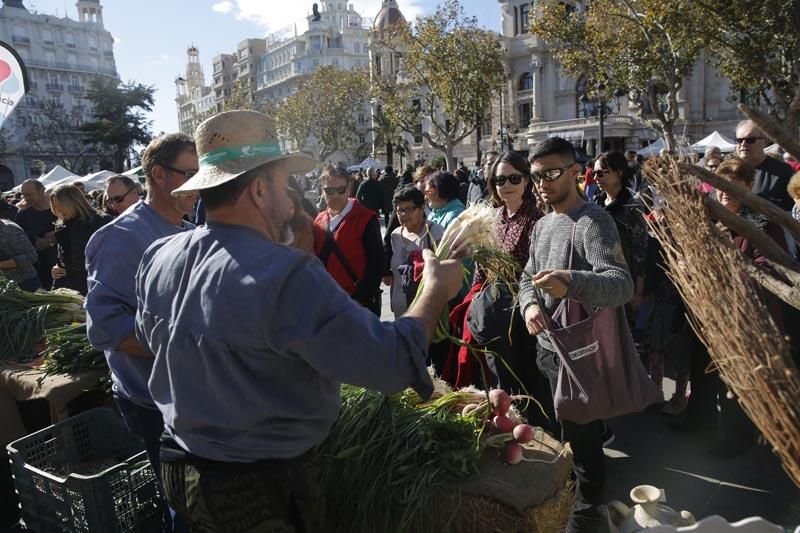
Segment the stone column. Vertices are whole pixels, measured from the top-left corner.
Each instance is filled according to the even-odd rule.
[[[541,72],[542,66],[539,58],[535,55],[533,55],[531,61],[531,66],[530,64],[532,79],[532,97],[531,122],[539,122],[543,120],[539,113],[540,106],[537,103],[540,99]]]

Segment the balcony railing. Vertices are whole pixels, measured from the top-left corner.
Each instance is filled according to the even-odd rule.
[[[49,91],[55,91],[53,92],[59,91],[63,91],[64,87],[62,84],[54,83],[47,83],[45,88]]]
[[[567,130],[586,127],[597,127],[599,124],[599,117],[588,117],[586,118],[580,118],[564,120],[543,122],[533,123],[528,130],[532,132],[543,131],[548,131]],[[635,124],[635,118],[624,115],[610,115],[604,117],[604,125],[611,126],[615,125],[633,127]]]
[[[68,87],[68,91],[72,93],[82,93],[84,89],[81,86],[77,85],[69,85]]]
[[[73,64],[63,62],[32,59],[30,59],[25,62],[26,66],[69,71],[77,71],[91,73],[98,73],[115,77],[118,77],[116,69],[104,67],[95,67],[91,65]]]
[[[30,44],[30,38],[25,36],[12,35],[12,42],[15,43],[19,43]]]

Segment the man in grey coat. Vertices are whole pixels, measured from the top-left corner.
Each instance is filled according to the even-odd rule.
[[[555,392],[560,361],[546,332],[543,311],[535,302],[534,289],[542,290],[544,310],[551,316],[560,299],[568,297],[596,307],[615,307],[623,305],[632,297],[634,288],[614,221],[602,207],[582,199],[575,185],[581,168],[576,161],[574,149],[568,141],[555,136],[537,145],[531,155],[531,176],[543,199],[553,210],[535,224],[531,238],[530,255],[520,284],[519,297],[520,306],[529,334],[537,336],[537,365],[550,382],[551,388]],[[568,533],[597,531],[602,519],[597,507],[600,503],[605,475],[601,419],[582,425],[566,420],[561,422],[562,440],[570,443],[573,451],[577,482],[576,499],[567,528]]]

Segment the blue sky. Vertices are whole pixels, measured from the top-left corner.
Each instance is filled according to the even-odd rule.
[[[122,79],[152,85],[156,88],[156,102],[152,116],[154,133],[177,131],[174,78],[185,71],[187,47],[193,43],[199,48],[207,84],[210,82],[211,60],[216,53],[232,53],[241,40],[251,37],[263,37],[272,32],[297,22],[299,34],[307,28],[305,16],[311,12],[312,0],[101,0],[105,27],[115,38],[115,60]],[[500,4],[495,0],[462,0],[466,14],[478,17],[481,26],[498,31],[500,24]],[[23,0],[28,10],[78,19],[74,0]],[[408,19],[432,12],[437,4],[438,0],[397,0],[400,7]],[[380,8],[381,0],[348,0],[362,16],[374,17]]]

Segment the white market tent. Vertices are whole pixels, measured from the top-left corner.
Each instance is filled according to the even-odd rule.
[[[49,189],[57,183],[69,178],[73,178],[74,179],[79,177],[60,165],[57,165],[47,173],[37,178],[35,178]],[[11,189],[14,192],[19,192],[21,189],[21,184]]]
[[[368,157],[363,161],[356,165],[351,166],[347,168],[348,171],[352,171],[365,170],[369,168],[374,168],[383,169],[385,165],[381,162],[377,160],[370,157]]]
[[[98,188],[102,188],[107,178],[117,174],[108,170],[103,170],[74,180],[69,183],[83,183],[87,191],[90,191]]]
[[[764,149],[765,153],[776,154],[780,153],[781,147],[778,143],[775,143]]]
[[[659,138],[659,139],[652,143],[648,146],[638,151],[637,150],[637,154],[647,158],[647,157],[658,156],[661,150],[667,147],[663,138]]]
[[[143,181],[145,177],[144,171],[140,165],[136,167],[131,169],[123,173],[123,175],[131,177],[133,179],[139,179],[139,181]]]
[[[736,146],[734,142],[720,134],[718,131],[715,131],[698,142],[691,145],[691,150],[698,152],[702,152],[711,147],[717,147],[723,152],[733,152]]]

